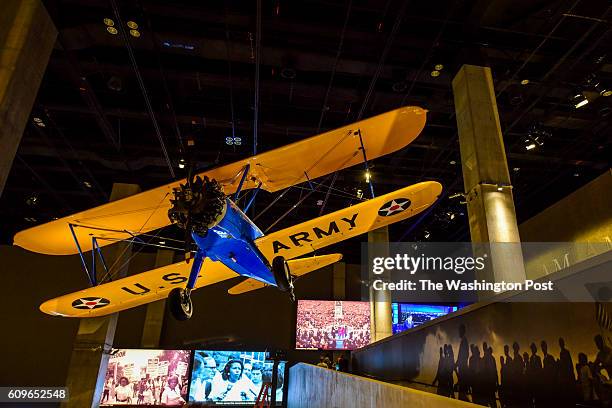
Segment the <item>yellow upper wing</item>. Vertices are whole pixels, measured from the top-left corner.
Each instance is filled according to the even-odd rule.
[[[227,165],[201,173],[223,184],[226,195],[236,191],[245,165],[250,164],[250,175],[244,184],[243,189],[253,188],[261,182],[263,189],[272,192],[306,181],[306,177],[313,179],[362,162],[359,139],[355,132],[360,129],[369,160],[401,149],[416,138],[425,125],[426,111],[418,107],[404,107],[331,131]],[[91,238],[96,235],[100,246],[108,245],[119,239],[128,239],[132,236],[158,229],[170,223],[167,215],[173,188],[186,181],[181,180],[116,201],[19,232],[14,236],[14,244],[35,252],[56,255],[66,255],[78,253],[68,225],[72,224],[77,226],[74,231],[83,251],[91,250],[92,245]]]
[[[429,182],[419,183],[367,201],[264,236],[253,242],[267,259],[272,259],[276,256],[282,256],[287,259],[291,259],[387,225],[403,220],[421,212],[434,203],[441,193],[442,187],[438,182]]]

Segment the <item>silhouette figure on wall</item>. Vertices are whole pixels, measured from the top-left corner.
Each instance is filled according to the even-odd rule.
[[[574,369],[572,357],[562,337],[558,339],[560,351],[558,360],[549,352],[547,340],[541,340],[539,346],[533,341],[529,347],[531,354],[526,352],[521,355],[520,345],[517,341],[503,347],[503,356],[499,356],[499,373],[493,349],[484,341],[482,345],[482,355],[478,345],[468,343],[466,326],[462,324],[459,328],[459,347],[456,361],[452,345],[447,343],[440,347],[438,367],[433,383],[437,388],[437,393],[454,399],[456,390],[460,399],[488,407],[515,408],[567,408],[576,406],[576,402],[581,401],[586,404],[580,406],[612,406],[612,348],[608,345],[610,341],[599,334],[593,338],[597,353],[594,362],[589,362],[586,354],[582,352],[578,353],[578,362]],[[457,373],[457,384],[454,383],[453,373]]]

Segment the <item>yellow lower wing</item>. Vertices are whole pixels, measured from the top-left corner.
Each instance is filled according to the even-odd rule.
[[[255,240],[255,244],[267,259],[272,259],[276,256],[282,256],[288,259],[295,258],[322,248],[396,222],[406,219],[423,211],[436,201],[442,191],[442,187],[439,183],[430,181],[416,184],[320,217],[264,236]]]
[[[191,263],[180,262],[97,286],[62,296],[46,301],[40,306],[40,310],[48,314],[69,317],[92,317],[101,316],[117,312],[165,298],[174,287],[184,287],[191,269]],[[201,270],[201,274],[196,283],[195,289],[213,284],[239,276],[220,262],[215,262],[206,257]]]
[[[305,258],[295,259],[287,261],[291,275],[295,277],[299,277],[339,261],[343,258],[341,254],[330,254],[328,255],[324,255]],[[246,292],[263,288],[269,285],[255,279],[249,278],[229,289],[227,293],[234,295],[241,294]]]
[[[237,190],[244,169],[248,165],[250,169],[248,178],[244,182],[243,189],[249,189],[261,184],[262,189],[272,192],[322,176],[361,163],[363,159],[360,142],[356,130],[360,130],[367,155],[370,160],[396,151],[407,145],[417,137],[425,125],[426,111],[418,107],[408,106],[391,111],[266,152],[226,165],[200,173],[218,181],[223,185],[225,194],[232,194]],[[14,244],[31,251],[52,255],[70,255],[78,252],[68,224],[76,225],[74,233],[84,252],[92,249],[92,236],[96,236],[101,247],[109,244],[158,229],[170,224],[167,214],[173,189],[186,181],[181,180],[40,225],[18,232],[14,238]]]

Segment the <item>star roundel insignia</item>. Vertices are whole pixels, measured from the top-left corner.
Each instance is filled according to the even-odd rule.
[[[410,207],[411,201],[406,198],[397,198],[384,204],[379,210],[378,213],[379,216],[391,216],[399,213],[404,211]]]
[[[99,297],[87,297],[85,298],[80,298],[72,302],[72,307],[79,309],[95,309],[103,307],[109,305],[110,301],[107,299]]]

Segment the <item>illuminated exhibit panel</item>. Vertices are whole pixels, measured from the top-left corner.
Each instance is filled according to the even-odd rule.
[[[100,402],[100,406],[129,405],[145,405],[182,406],[187,398],[188,375],[190,371],[191,350],[154,350],[132,349],[120,349],[110,356],[108,366],[105,373],[103,393]]]
[[[256,401],[264,383],[272,383],[273,361],[266,359],[267,353],[259,351],[229,351],[207,350],[195,350],[194,355],[194,362],[189,394],[189,402],[203,402],[207,404],[232,405],[232,404],[241,405],[245,403]],[[276,395],[276,405],[281,405],[283,400],[283,393],[285,386],[285,361],[280,361],[278,367],[278,371]]]
[[[370,343],[370,302],[342,301],[329,301],[299,300],[297,310],[296,349],[354,350]]]
[[[392,326],[393,334],[401,332],[418,326],[429,321],[453,312],[459,309],[455,306],[447,306],[403,303],[392,303]]]

